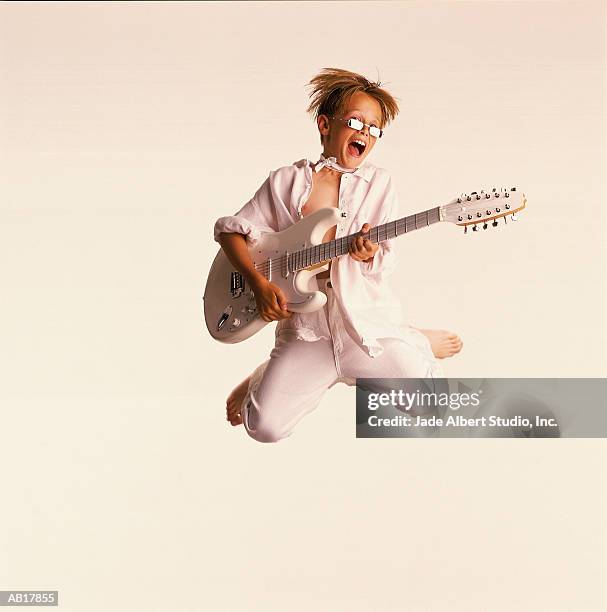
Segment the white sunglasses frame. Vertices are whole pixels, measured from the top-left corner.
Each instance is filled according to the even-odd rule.
[[[368,124],[366,124],[360,120],[354,117],[347,119],[334,117],[330,117],[333,119],[344,122],[352,129],[359,131],[364,127],[369,127],[369,135],[375,138],[380,138],[383,136],[384,130],[376,126],[372,126]],[[362,128],[357,128],[350,125],[350,121],[357,121],[362,124]],[[372,127],[379,130],[379,136],[375,136],[370,132]]]

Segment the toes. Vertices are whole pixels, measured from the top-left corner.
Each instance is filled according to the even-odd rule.
[[[231,400],[227,402],[226,411],[226,420],[233,426],[239,425],[243,423],[242,415],[241,415],[239,402]]]
[[[227,406],[226,412],[228,420],[231,420],[235,415],[239,413],[238,407],[236,403],[232,402],[229,402]]]
[[[243,423],[242,416],[240,412],[229,412],[226,418],[227,422],[228,420],[232,426],[235,426]]]

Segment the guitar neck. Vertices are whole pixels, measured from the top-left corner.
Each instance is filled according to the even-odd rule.
[[[362,236],[377,244],[431,225],[440,221],[440,206],[428,210],[401,218],[372,228]],[[294,272],[349,253],[348,247],[354,238],[361,234],[356,233],[313,246],[290,254],[288,264],[289,271]]]

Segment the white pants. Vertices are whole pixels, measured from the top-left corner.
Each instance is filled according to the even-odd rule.
[[[327,294],[327,302],[324,308],[332,340],[305,341],[286,331],[279,335],[267,361],[263,363],[253,372],[241,410],[245,429],[252,438],[261,442],[276,442],[290,435],[296,424],[307,414],[316,408],[326,391],[338,382],[355,386],[357,378],[432,378],[443,377],[442,370],[432,354],[429,342],[421,332],[416,332],[414,341],[408,342],[395,338],[383,338],[379,340],[384,350],[380,355],[371,358],[347,333],[328,279],[319,280],[319,286]]]

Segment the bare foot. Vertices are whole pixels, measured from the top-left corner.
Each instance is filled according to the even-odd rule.
[[[233,390],[227,398],[227,410],[226,408],[227,420],[234,426],[239,425],[243,423],[242,416],[240,412],[245,396],[248,390],[250,375],[236,387]]]
[[[463,346],[463,343],[457,334],[446,330],[438,330],[418,329],[429,339],[434,356],[440,359],[452,356],[460,351]]]

